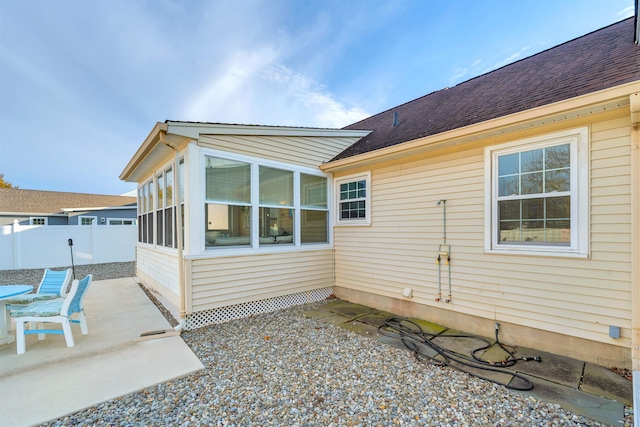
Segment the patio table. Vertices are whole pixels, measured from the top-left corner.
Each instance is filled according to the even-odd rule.
[[[10,343],[16,340],[14,336],[8,334],[8,329],[11,321],[9,313],[6,309],[6,300],[14,296],[27,293],[32,291],[34,287],[30,285],[6,285],[4,286],[0,286],[0,345]]]

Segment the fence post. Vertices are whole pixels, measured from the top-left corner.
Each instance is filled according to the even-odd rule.
[[[92,219],[91,228],[91,257],[92,263],[94,263],[97,258],[98,260],[96,252],[97,248],[97,223],[96,218]]]
[[[20,225],[18,220],[14,219],[12,227],[13,249],[13,270],[20,269],[20,243],[19,241],[20,237],[19,230]]]

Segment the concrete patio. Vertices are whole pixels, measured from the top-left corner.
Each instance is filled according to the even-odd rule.
[[[44,341],[38,341],[37,335],[27,335],[25,355],[17,355],[15,343],[0,346],[0,416],[2,427],[37,425],[76,412],[85,408],[199,371],[203,365],[179,336],[136,341],[143,332],[172,329],[167,321],[140,288],[134,278],[94,281],[87,293],[85,301],[89,334],[83,336],[78,325],[73,325],[75,346],[67,349],[63,335],[48,335]]]

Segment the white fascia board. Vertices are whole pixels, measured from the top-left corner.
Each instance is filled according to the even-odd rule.
[[[137,209],[137,205],[134,205],[130,206],[126,206],[104,207],[99,207],[77,208],[63,208],[62,211],[65,212],[70,212],[89,211],[112,210],[128,210]]]
[[[33,217],[38,216],[59,217],[67,217],[67,215],[66,214],[56,213],[48,213],[26,212],[0,212],[0,216],[28,216]]]
[[[160,131],[166,131],[168,125],[158,122],[149,134],[121,173],[119,178],[124,181],[129,181],[135,171],[140,165],[158,145],[159,141],[159,135]],[[168,151],[170,150],[167,146]]]
[[[361,138],[369,134],[372,131],[364,130],[353,130],[322,128],[294,127],[253,125],[227,124],[214,124],[182,122],[173,122],[169,121],[167,133],[179,135],[197,140],[202,135],[233,135],[288,136],[305,136],[309,137],[313,136],[336,137],[356,137]]]

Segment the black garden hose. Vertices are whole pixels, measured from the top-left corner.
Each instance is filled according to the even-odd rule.
[[[520,361],[542,361],[539,356],[518,358],[514,356],[515,351],[509,351],[498,339],[498,327],[496,327],[496,344],[509,355],[503,361],[493,362],[478,358],[475,353],[490,348],[492,343],[483,338],[469,335],[449,335],[429,334],[423,331],[419,325],[412,321],[405,318],[391,317],[382,325],[378,329],[380,334],[401,339],[406,348],[412,351],[417,360],[423,362],[439,366],[449,366],[476,377],[499,384],[511,389],[525,391],[533,388],[532,382],[522,375],[506,368],[513,366]],[[439,346],[432,341],[436,337],[459,338],[470,338],[483,341],[486,345],[472,351],[471,357],[458,354],[452,351]],[[479,370],[504,373],[514,376],[508,384],[483,376],[477,372]],[[521,380],[514,383],[513,378]]]

